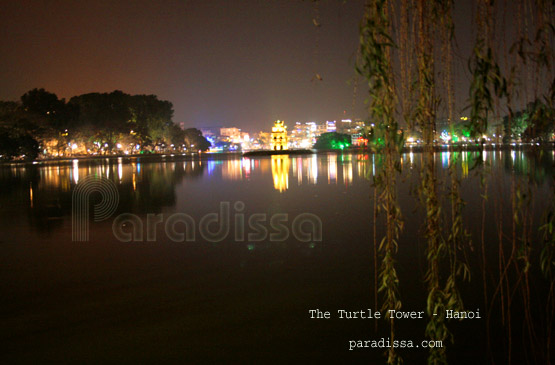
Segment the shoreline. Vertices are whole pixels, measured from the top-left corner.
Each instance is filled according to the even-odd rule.
[[[123,159],[139,160],[157,162],[167,159],[184,161],[221,160],[234,159],[238,157],[262,157],[278,155],[296,155],[327,154],[331,153],[340,154],[344,153],[379,154],[367,148],[349,148],[341,150],[334,149],[324,150],[318,150],[312,149],[275,151],[267,150],[261,150],[242,152],[206,153],[197,153],[193,154],[189,153],[160,153],[138,154],[99,155],[89,156],[73,156],[49,158],[45,158],[33,160],[22,160],[0,161],[0,166],[13,165],[35,165],[42,164],[71,163],[75,160],[82,161],[114,160]],[[541,143],[543,144],[532,143],[493,144],[481,145],[472,144],[452,146],[448,145],[444,145],[434,146],[434,153],[439,152],[461,152],[466,151],[470,152],[487,151],[535,150],[555,150],[555,142]],[[421,153],[425,150],[424,146],[417,145],[413,146],[404,146],[401,153]]]

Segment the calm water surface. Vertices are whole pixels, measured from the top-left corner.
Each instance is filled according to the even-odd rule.
[[[374,320],[338,320],[337,310],[381,309],[374,306],[374,237],[372,177],[379,168],[378,156],[363,154],[322,154],[318,155],[184,160],[178,157],[105,159],[67,162],[0,166],[0,340],[6,362],[86,362],[186,361],[327,360],[364,360],[384,363],[383,349],[348,350],[349,340],[370,340],[388,336],[386,322],[380,322],[376,333]],[[466,308],[487,314],[483,294],[480,248],[483,233],[487,260],[492,268],[487,274],[494,284],[498,246],[496,222],[511,219],[510,193],[513,180],[527,189],[534,230],[553,198],[554,151],[539,153],[516,151],[490,151],[481,157],[470,153],[458,154],[465,223],[474,241],[467,251],[473,281],[461,285]],[[405,225],[396,259],[400,280],[400,292],[404,310],[426,310],[425,241],[422,237],[423,213],[414,190],[419,182],[420,153],[404,154],[398,189]],[[72,190],[87,175],[104,176],[116,184],[120,204],[112,217],[102,222],[90,221],[89,242],[72,242]],[[485,319],[453,323],[454,343],[447,348],[451,363],[486,362],[487,345]],[[155,240],[147,241],[146,224],[149,214],[159,214],[164,221],[176,213],[185,213],[195,221],[195,241],[173,242],[160,224],[154,232]],[[199,232],[200,221],[209,213],[219,213],[222,202],[230,204],[230,232],[221,242],[208,242]],[[113,235],[112,226],[115,216],[125,213],[135,214],[144,224],[143,242],[122,242]],[[299,241],[292,233],[292,221],[302,213],[310,213],[321,219],[322,240]],[[247,220],[255,214],[265,214],[261,225],[270,233],[277,233],[269,219],[282,213],[281,229],[289,232],[289,236],[250,242],[247,235],[254,232]],[[437,153],[436,164],[440,180],[439,189],[445,203],[443,217],[448,221],[449,153]],[[419,342],[424,339],[425,320],[398,320],[398,338]],[[503,363],[505,327],[493,315],[490,324],[494,338],[488,347]],[[428,352],[422,349],[400,350],[407,363],[424,363]],[[533,300],[545,301],[546,285],[539,279],[532,284]],[[310,320],[308,310],[317,308],[332,312],[331,320]],[[483,175],[488,183],[485,204],[480,180]],[[384,224],[378,220],[376,237],[381,238]],[[236,239],[237,227],[244,227],[244,239]],[[100,196],[92,194],[91,203],[100,202]],[[519,353],[517,340],[512,352]]]

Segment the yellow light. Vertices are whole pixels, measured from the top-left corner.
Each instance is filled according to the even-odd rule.
[[[274,182],[274,188],[282,192],[288,189],[288,175],[290,162],[288,156],[271,156],[271,163],[272,175]]]

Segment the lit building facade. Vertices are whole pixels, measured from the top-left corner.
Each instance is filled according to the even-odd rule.
[[[241,130],[238,128],[232,127],[230,128],[220,128],[220,135],[223,141],[224,140],[231,142],[235,142],[241,140]]]
[[[277,120],[272,128],[271,139],[271,150],[286,150],[288,146],[287,128],[283,121]]]

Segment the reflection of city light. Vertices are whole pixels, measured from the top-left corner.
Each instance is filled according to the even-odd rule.
[[[79,179],[78,162],[77,158],[72,161],[72,173],[74,181],[77,185]]]
[[[461,162],[462,172],[462,177],[464,178],[468,177],[469,171],[469,164],[467,156],[468,152],[463,152],[461,153],[462,159],[462,164]]]
[[[223,164],[222,169],[222,178],[226,180],[240,180],[242,177],[242,170],[241,161],[239,160],[228,160]]]
[[[207,175],[210,176],[212,175],[216,165],[216,162],[213,160],[209,160],[207,163]]]
[[[442,155],[442,162],[443,168],[444,168],[448,167],[449,163],[450,152],[443,152]]]
[[[133,189],[135,192],[136,188],[136,165],[133,161],[132,164],[132,177]]]
[[[244,172],[247,179],[250,177],[251,169],[250,161],[248,158],[244,158],[242,162]]]
[[[358,155],[357,156],[357,173],[358,177],[365,177],[366,175],[367,165],[368,155],[364,154],[360,154]]]
[[[296,159],[297,171],[298,185],[300,185],[302,184],[303,176],[303,160],[300,156]]]
[[[336,183],[337,177],[337,156],[334,154],[329,156],[328,165],[328,183],[332,182],[330,181],[335,181]]]
[[[312,181],[313,185],[317,183],[318,170],[317,157],[315,154],[312,157],[312,159],[310,167],[308,171],[308,177],[309,181]]]
[[[275,156],[271,156],[271,161],[272,175],[274,183],[274,188],[280,192],[284,191],[288,189],[289,160],[289,157],[286,155],[281,155]]]
[[[343,176],[346,187],[347,186],[352,183],[353,177],[353,167],[352,162],[349,161],[343,165]]]
[[[122,167],[122,158],[120,158],[122,157],[118,158],[118,174],[119,180],[121,183],[122,179],[122,174],[123,176]]]

